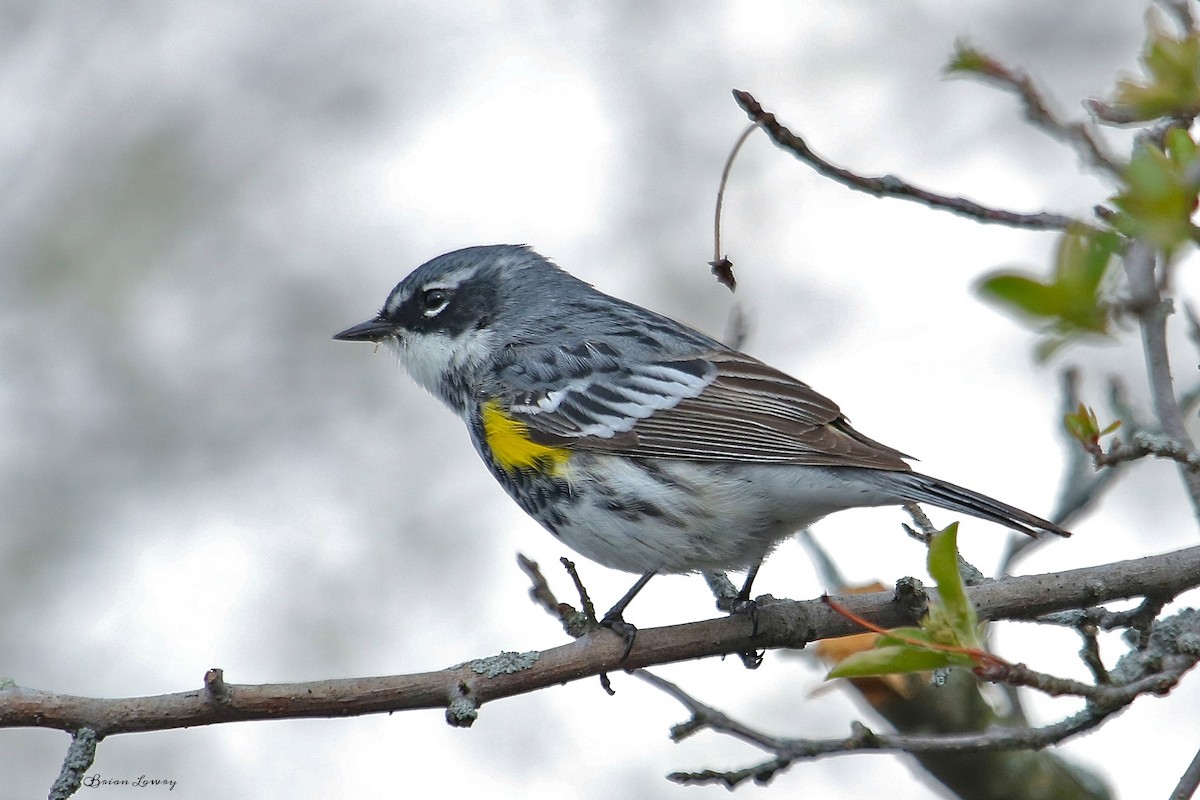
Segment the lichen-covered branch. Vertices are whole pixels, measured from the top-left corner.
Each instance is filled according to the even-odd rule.
[[[1166,694],[1200,658],[1200,612],[1189,609],[1155,623],[1148,647],[1123,656],[1111,675],[1112,683],[1092,685],[1034,675],[1020,668],[993,676],[1001,680],[1015,679],[1022,685],[1035,685],[1045,691],[1086,696],[1088,701],[1083,711],[1057,722],[1036,728],[992,725],[977,731],[945,733],[876,733],[860,723],[853,723],[851,735],[838,739],[807,739],[769,735],[739,721],[696,699],[672,683],[641,672],[639,676],[674,697],[693,715],[691,719],[674,729],[673,736],[676,740],[706,729],[753,744],[772,756],[768,761],[737,770],[676,773],[669,777],[678,783],[719,783],[731,788],[749,779],[764,783],[797,761],[864,750],[883,750],[916,754],[974,754],[1017,749],[1038,750],[1093,728],[1144,694]]]
[[[816,639],[857,633],[855,625],[820,601],[764,600],[758,608],[756,637],[748,614],[640,631],[626,661],[622,661],[625,639],[606,630],[596,630],[571,643],[541,652],[505,653],[426,673],[284,684],[244,685],[215,680],[208,685],[175,694],[112,699],[71,696],[9,684],[0,690],[0,727],[43,727],[72,731],[90,727],[99,738],[122,733],[180,728],[244,720],[348,716],[426,708],[447,708],[450,723],[466,727],[484,703],[608,672],[768,648],[799,648]],[[981,619],[1032,619],[1052,612],[1083,608],[1116,599],[1154,595],[1172,596],[1200,583],[1200,546],[1166,554],[1064,572],[1004,578],[969,588]],[[921,610],[911,597],[899,598],[892,591],[839,597],[840,604],[882,628],[914,624]]]

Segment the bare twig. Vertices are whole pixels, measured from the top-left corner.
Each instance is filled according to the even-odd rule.
[[[1200,349],[1200,318],[1197,314],[1195,307],[1189,302],[1184,302],[1184,317],[1187,322],[1187,331],[1188,337],[1194,347]],[[1180,394],[1179,403],[1181,412],[1185,417],[1193,414],[1200,403],[1200,384]]]
[[[706,572],[702,575],[714,597],[718,602],[718,607],[737,598],[739,593],[738,589],[729,579],[725,572]]]
[[[796,761],[867,749],[905,752],[914,754],[975,752],[1012,749],[1039,749],[1095,727],[1109,716],[1127,706],[1143,693],[1163,693],[1197,662],[1197,654],[1170,653],[1155,662],[1142,661],[1140,673],[1125,676],[1130,680],[1124,685],[1095,687],[1059,678],[1047,683],[1046,677],[1022,672],[1020,666],[1010,668],[1007,677],[1037,683],[1082,694],[1090,698],[1084,711],[1058,722],[1038,728],[993,727],[979,732],[931,735],[875,733],[859,723],[853,723],[851,735],[845,738],[819,740],[773,736],[757,730],[698,700],[673,683],[647,673],[638,673],[640,677],[678,700],[692,715],[691,719],[672,730],[676,741],[705,728],[753,744],[771,755],[769,760],[745,769],[672,774],[669,779],[684,784],[719,783],[731,788],[751,779],[762,784]]]
[[[1062,119],[1052,110],[1049,102],[1028,74],[1022,70],[1007,65],[970,47],[972,69],[963,72],[968,75],[987,78],[1014,92],[1022,102],[1026,119],[1052,137],[1071,146],[1086,163],[1102,170],[1114,177],[1122,178],[1124,168],[1106,149],[1095,127],[1085,122],[1068,122]],[[960,54],[968,51],[968,46],[961,42],[956,46]]]
[[[732,262],[723,254],[721,244],[721,230],[724,195],[733,164],[741,148],[753,132],[756,126],[752,124],[745,129],[736,141],[727,158],[720,179],[717,195],[714,217],[714,259],[709,263],[719,282],[724,285],[732,291],[736,290],[736,278],[733,272]]]
[[[1082,697],[1104,706],[1128,703],[1142,693],[1165,694],[1175,685],[1182,674],[1195,664],[1194,657],[1189,664],[1181,663],[1174,668],[1150,674],[1131,683],[1117,686],[1111,685],[1096,685],[1035,671],[1022,664],[1012,664],[990,671],[985,668],[974,670],[981,678],[992,682],[1036,689],[1047,695],[1056,697],[1071,696]]]
[[[1195,446],[1185,426],[1175,393],[1170,368],[1166,331],[1166,321],[1171,309],[1169,304],[1161,297],[1156,278],[1156,260],[1154,252],[1147,243],[1135,239],[1126,250],[1123,261],[1130,291],[1130,305],[1137,314],[1142,333],[1144,353],[1156,417],[1163,433],[1189,451],[1195,451]],[[1181,466],[1181,474],[1195,513],[1200,517],[1200,472]]]
[[[744,348],[751,331],[750,323],[745,313],[743,305],[735,299],[731,307],[726,327],[726,331],[722,341],[731,348],[740,350]]]
[[[1142,648],[1148,645],[1150,629],[1162,610],[1176,596],[1171,593],[1148,593],[1140,604],[1134,608],[1121,611],[1111,611],[1101,606],[1049,614],[1030,620],[1035,623],[1059,625],[1081,629],[1091,626],[1105,631],[1126,630],[1135,635],[1132,642],[1135,647]]]
[[[891,175],[875,177],[863,176],[833,164],[814,153],[805,141],[780,123],[773,114],[765,111],[755,98],[747,92],[735,90],[733,96],[749,117],[769,135],[775,143],[826,176],[848,187],[879,197],[897,197],[916,201],[933,208],[947,211],[984,223],[992,223],[1037,230],[1064,230],[1074,227],[1091,227],[1082,221],[1058,214],[1044,213],[1026,214],[988,207],[963,198],[939,194],[917,187]]]
[[[572,580],[580,599],[582,607],[582,611],[588,620],[595,622],[597,619],[594,606],[588,592],[579,575],[574,562],[565,557],[561,557],[560,562]]]
[[[917,528],[915,531],[910,530],[910,535],[928,545],[930,539],[938,530],[929,519],[920,506],[914,503],[910,503],[903,506],[904,511],[909,514]]]
[[[1147,595],[1139,606],[1125,611],[1115,612],[1106,612],[1097,619],[1097,624],[1105,630],[1130,629],[1146,632],[1165,606],[1173,599],[1175,595],[1151,593]]]
[[[534,603],[559,620],[565,632],[573,638],[580,638],[595,626],[594,614],[589,618],[587,610],[579,611],[569,604],[559,602],[550,588],[537,563],[518,553],[518,564],[530,579],[531,583],[529,594]],[[573,574],[573,579],[578,580],[578,576]]]
[[[902,527],[910,537],[928,546],[933,536],[939,532],[920,506],[914,503],[909,503],[902,506],[912,519],[917,528],[902,523]],[[966,586],[975,585],[987,579],[984,573],[968,561],[959,553],[957,557],[958,570]]]
[[[1154,435],[1143,432],[1136,432],[1128,444],[1118,440],[1113,443],[1107,451],[1098,451],[1093,460],[1097,467],[1112,466],[1150,456],[1175,461],[1190,471],[1200,470],[1200,454],[1188,448],[1181,443],[1163,435]]]
[[[1096,98],[1089,98],[1083,101],[1084,106],[1094,118],[1113,125],[1127,125],[1145,121],[1142,113],[1133,107],[1122,104],[1112,103]]]
[[[1120,471],[1116,469],[1096,473],[1093,461],[1068,432],[1065,426],[1060,426],[1066,457],[1064,476],[1055,509],[1049,519],[1062,527],[1069,529],[1071,522],[1095,503],[1108,485]],[[1019,559],[1045,543],[1048,539],[1011,534],[997,572],[998,575],[1007,575]],[[1060,414],[1064,416],[1075,412],[1081,403],[1078,387],[1079,377],[1078,370],[1072,367],[1060,372]]]
[[[830,592],[840,593],[846,589],[850,584],[841,572],[833,558],[821,545],[813,535],[811,528],[805,527],[798,532],[796,536],[809,555],[826,590]]]
[[[1190,800],[1200,785],[1200,750],[1198,750],[1170,796],[1170,800]]]
[[[559,616],[559,603],[549,586],[537,563],[520,553],[517,557],[519,566],[531,581],[529,592],[531,599],[553,616]]]
[[[1110,684],[1110,678],[1100,653],[1097,626],[1089,624],[1079,626],[1078,630],[1083,640],[1083,644],[1079,653],[1080,657],[1091,673],[1096,684]]]

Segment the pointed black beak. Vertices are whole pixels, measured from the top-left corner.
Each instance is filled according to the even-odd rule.
[[[388,322],[377,319],[373,319],[352,326],[336,334],[332,338],[336,340],[351,341],[363,341],[378,342],[395,334],[395,326]]]

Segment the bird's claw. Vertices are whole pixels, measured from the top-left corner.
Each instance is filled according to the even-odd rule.
[[[625,648],[618,663],[622,664],[628,659],[636,638],[637,630],[636,626],[624,620],[621,614],[610,611],[599,621],[599,626],[613,631],[625,640]]]

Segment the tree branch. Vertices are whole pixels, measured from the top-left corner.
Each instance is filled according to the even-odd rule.
[[[1200,752],[1198,750],[1171,795],[1169,800],[1189,800],[1195,793],[1200,783]]]
[[[1182,674],[1195,665],[1197,657],[1194,653],[1189,656],[1179,655],[1162,659],[1155,669],[1146,669],[1127,685],[1099,687],[1098,693],[1081,712],[1055,723],[1036,728],[1010,728],[995,726],[979,732],[940,734],[877,734],[859,723],[853,723],[851,735],[845,738],[820,740],[772,736],[756,730],[697,700],[673,684],[655,676],[643,674],[638,675],[675,697],[692,713],[693,718],[682,726],[677,726],[673,735],[676,740],[705,728],[729,735],[760,747],[774,756],[771,760],[742,770],[671,774],[670,779],[680,783],[721,783],[731,788],[748,779],[765,782],[795,761],[867,749],[903,752],[914,754],[957,754],[1019,749],[1041,749],[1093,728],[1146,692],[1158,693],[1177,683]]]
[[[862,191],[877,197],[894,197],[912,200],[936,209],[944,210],[984,223],[992,223],[1037,230],[1063,230],[1074,227],[1091,227],[1082,221],[1062,215],[1043,212],[1028,214],[987,207],[965,198],[942,195],[917,187],[891,175],[872,177],[863,176],[831,163],[815,153],[802,138],[781,124],[772,113],[766,111],[749,92],[734,90],[735,100],[746,112],[751,120],[761,127],[777,145],[813,167],[818,172],[852,189]]]
[[[1068,122],[1062,119],[1051,109],[1050,104],[1029,75],[1022,70],[1007,65],[961,42],[957,46],[956,59],[968,58],[972,68],[962,71],[967,75],[987,78],[1014,92],[1022,103],[1027,120],[1054,138],[1071,146],[1086,163],[1101,170],[1116,178],[1122,178],[1124,169],[1105,148],[1095,127],[1085,122]]]
[[[798,601],[759,598],[758,636],[751,638],[751,618],[741,615],[640,631],[626,661],[621,662],[625,639],[601,629],[568,644],[541,652],[503,653],[438,671],[395,676],[262,685],[228,684],[218,675],[205,687],[169,695],[108,699],[72,696],[9,685],[0,690],[0,727],[43,727],[74,731],[89,727],[100,737],[122,733],[179,728],[241,720],[348,716],[423,708],[446,708],[448,723],[468,727],[483,703],[617,670],[741,652],[756,648],[800,648],[812,640],[859,632],[853,624],[818,600]],[[1200,584],[1200,546],[1161,555],[1058,573],[1005,578],[971,587],[969,593],[982,619],[1023,619],[1123,598],[1175,594]],[[883,628],[915,624],[919,610],[890,591],[840,597],[840,604]]]
[[[1148,244],[1134,239],[1126,250],[1123,261],[1130,291],[1129,307],[1136,313],[1142,333],[1144,352],[1148,376],[1156,417],[1163,433],[1188,451],[1195,451],[1195,446],[1186,428],[1174,389],[1167,344],[1166,322],[1171,310],[1169,303],[1162,298],[1156,278],[1156,260],[1154,252]],[[1182,464],[1179,468],[1196,515],[1200,517],[1200,473]]]
[[[1121,472],[1119,465],[1097,472],[1093,458],[1067,430],[1065,426],[1059,425],[1058,431],[1065,446],[1066,464],[1055,509],[1048,519],[1069,530],[1073,521],[1092,507]],[[998,575],[1006,575],[1019,560],[1048,543],[1050,539],[1038,539],[1011,533],[997,572]],[[1078,369],[1066,368],[1060,373],[1060,417],[1074,413],[1081,404]],[[1128,428],[1133,420],[1123,420]]]
[[[1136,432],[1130,439],[1128,444],[1116,440],[1107,451],[1098,451],[1093,459],[1097,467],[1117,465],[1126,462],[1137,460],[1151,455],[1157,458],[1173,460],[1193,472],[1200,470],[1200,454],[1187,448],[1181,443],[1163,435],[1154,435],[1144,432]]]
[[[59,775],[51,787],[48,796],[49,800],[64,800],[74,794],[80,787],[86,772],[93,764],[99,738],[94,730],[84,727],[76,731],[73,737]]]

